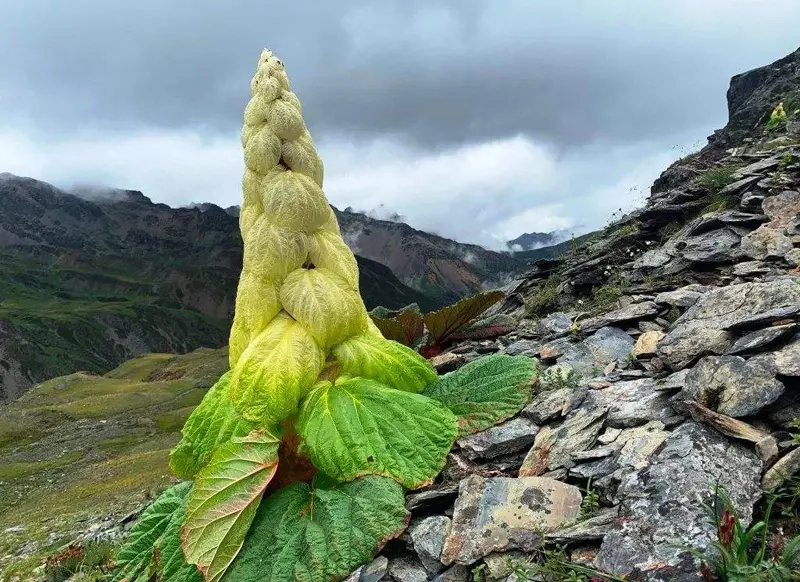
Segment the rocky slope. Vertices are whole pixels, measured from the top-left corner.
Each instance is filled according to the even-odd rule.
[[[241,262],[241,240],[236,217],[211,203],[195,208],[174,208],[152,202],[138,191],[113,191],[86,200],[36,180],[5,174],[0,175],[0,348],[0,400],[11,399],[36,382],[79,370],[102,372],[135,355],[150,351],[183,353],[200,346],[219,347],[226,343]],[[416,301],[424,309],[435,308],[439,302],[402,284],[385,265],[359,256],[362,294],[368,306],[400,307]]]
[[[388,266],[403,283],[444,303],[451,303],[465,296],[476,293],[484,289],[503,285],[518,275],[525,265],[524,261],[505,253],[490,251],[477,245],[465,244],[417,230],[404,223],[375,219],[360,213],[336,210],[336,215],[345,240],[355,253]]]
[[[779,513],[772,515],[768,555],[780,555],[782,541],[800,533],[800,439],[794,436],[800,405],[800,107],[788,106],[800,92],[800,50],[775,64],[735,77],[731,86],[731,120],[701,151],[675,163],[654,183],[649,203],[560,258],[539,260],[525,277],[507,286],[508,297],[493,310],[519,318],[515,332],[490,340],[460,344],[435,359],[442,372],[496,351],[539,359],[543,374],[529,404],[515,419],[457,442],[436,484],[406,496],[413,521],[403,538],[391,542],[374,562],[352,574],[349,582],[442,582],[544,580],[611,580],[685,582],[703,580],[699,562],[688,549],[705,552],[715,534],[703,504],[714,504],[712,483],[725,487],[744,526],[763,515],[765,496],[793,483]],[[85,528],[84,537],[119,537],[127,522]],[[782,99],[788,119],[773,131],[765,131],[765,120]],[[31,555],[18,541],[6,563]],[[546,553],[543,544],[565,546],[564,554]]]

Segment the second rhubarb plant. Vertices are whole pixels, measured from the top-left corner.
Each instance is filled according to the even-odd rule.
[[[155,579],[171,582],[257,582],[326,582],[340,580],[373,557],[387,541],[401,534],[409,521],[403,491],[430,485],[443,467],[456,437],[485,429],[517,412],[527,403],[536,380],[535,362],[525,357],[488,356],[440,378],[426,359],[409,347],[385,338],[369,317],[360,295],[357,261],[340,234],[338,224],[322,190],[323,166],[303,119],[301,105],[291,88],[282,62],[266,50],[259,59],[241,132],[245,167],[240,224],[244,245],[244,258],[230,340],[230,367],[187,419],[179,445],[171,452],[170,467],[181,482],[165,492],[145,510],[117,555],[116,581],[134,582]]]

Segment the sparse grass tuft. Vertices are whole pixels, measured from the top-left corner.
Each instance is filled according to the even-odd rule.
[[[535,294],[530,297],[526,300],[526,312],[528,318],[541,317],[546,316],[558,307],[558,282],[555,278],[551,276],[540,285]]]
[[[714,167],[704,172],[700,177],[698,181],[700,186],[707,190],[710,195],[715,195],[727,186],[734,182],[733,174],[741,166],[737,164],[729,164],[727,165]]]

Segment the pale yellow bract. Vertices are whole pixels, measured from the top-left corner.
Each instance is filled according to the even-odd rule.
[[[278,424],[296,412],[298,402],[317,381],[324,364],[332,360],[331,350],[343,341],[365,333],[386,342],[387,352],[392,348],[371,321],[359,293],[357,261],[342,238],[336,219],[322,189],[324,167],[304,122],[300,101],[292,91],[282,62],[266,49],[261,55],[251,85],[252,97],[245,110],[241,136],[244,152],[243,200],[239,218],[244,244],[243,268],[236,297],[235,315],[230,338],[230,363],[233,371],[229,395],[246,419]]]

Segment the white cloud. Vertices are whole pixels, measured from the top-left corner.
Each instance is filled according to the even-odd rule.
[[[679,152],[654,146],[583,149],[563,155],[522,136],[488,142],[435,153],[417,150],[391,140],[356,143],[333,138],[317,142],[326,167],[325,192],[336,207],[400,213],[415,228],[496,249],[505,249],[505,242],[525,232],[576,229],[582,232],[602,226],[618,207],[627,210],[641,205],[651,182]],[[0,133],[0,170],[44,180],[65,188],[83,184],[140,190],[154,201],[179,206],[200,202],[213,202],[223,207],[239,203],[243,163],[238,138],[206,140],[193,133],[139,133],[111,139],[100,136],[77,137],[68,142],[36,143],[19,133]],[[638,187],[638,198],[630,195]]]

